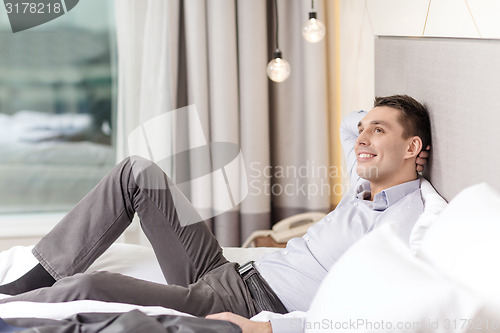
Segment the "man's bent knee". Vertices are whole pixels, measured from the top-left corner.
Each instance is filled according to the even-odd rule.
[[[138,156],[130,156],[129,158],[135,183],[141,188],[146,189],[167,189],[169,186],[169,181],[167,176],[161,168],[156,164],[152,161],[142,157]]]

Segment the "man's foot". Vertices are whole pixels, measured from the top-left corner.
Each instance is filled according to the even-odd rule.
[[[41,264],[37,264],[34,268],[18,279],[8,284],[0,286],[0,294],[16,295],[33,290],[45,287],[49,287],[53,285],[56,281],[42,266]]]

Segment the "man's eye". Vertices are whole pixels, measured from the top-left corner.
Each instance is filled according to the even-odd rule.
[[[377,133],[384,133],[384,130],[380,128],[376,128],[373,130]]]

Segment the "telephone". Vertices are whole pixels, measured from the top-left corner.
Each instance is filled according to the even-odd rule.
[[[297,214],[279,221],[269,230],[258,230],[253,232],[245,241],[242,246],[243,248],[255,246],[256,239],[260,238],[269,237],[276,243],[284,244],[293,237],[300,237],[306,233],[307,229],[315,223],[323,218],[326,214],[321,212],[309,212],[307,213]]]

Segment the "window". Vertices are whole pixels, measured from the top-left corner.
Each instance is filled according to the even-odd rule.
[[[113,125],[115,112],[116,54],[113,0],[86,0],[80,2],[76,7],[59,18],[34,28],[16,33],[12,33],[6,11],[0,11],[0,214],[17,213],[66,211],[76,204],[115,164]]]

